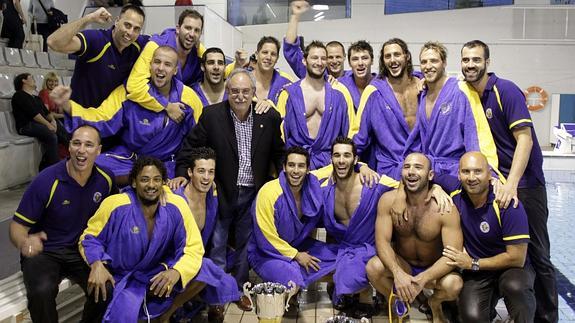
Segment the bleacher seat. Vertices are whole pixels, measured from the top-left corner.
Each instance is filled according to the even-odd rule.
[[[7,63],[4,56],[3,50],[0,50],[0,66],[8,65],[7,64]]]
[[[30,144],[34,142],[35,138],[31,137],[18,135],[15,128],[15,122],[13,116],[11,112],[4,111],[0,113],[0,140],[8,141],[12,144],[17,145],[25,145]]]
[[[36,85],[38,92],[42,89],[42,87],[44,80],[44,75],[42,74],[35,74],[37,75],[33,75],[36,83]]]
[[[59,69],[66,69],[68,68],[66,64],[65,60],[67,60],[67,55],[60,53],[59,53],[52,52],[48,53],[50,63],[54,68]]]
[[[11,104],[10,99],[4,98],[0,98],[0,111],[11,111]]]
[[[6,47],[5,49],[4,47],[4,52],[7,64],[11,66],[22,66],[22,59],[20,54],[20,50],[15,48],[10,48]]]
[[[34,53],[34,51],[29,49],[25,49],[21,50],[22,61],[25,67],[38,67]]]
[[[13,80],[13,76],[10,74],[0,73],[0,98],[11,98],[15,91],[14,89]]]
[[[50,64],[48,53],[44,52],[35,52],[37,62],[41,68],[49,69],[53,68]]]

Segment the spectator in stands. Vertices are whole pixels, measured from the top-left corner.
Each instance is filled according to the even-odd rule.
[[[27,24],[26,18],[22,10],[20,0],[4,1],[5,8],[2,10],[3,16],[3,22],[1,34],[1,37],[9,39],[7,46],[13,48],[17,48],[21,49],[23,45],[25,38],[24,29],[23,25]]]
[[[40,140],[43,146],[44,152],[40,166],[40,170],[59,161],[58,152],[58,142],[67,143],[67,136],[64,127],[58,125],[55,119],[48,111],[39,97],[35,95],[36,89],[36,85],[34,77],[28,73],[22,73],[14,78],[14,86],[16,91],[11,100],[12,110],[15,119],[17,132],[22,135],[34,137]]]
[[[42,90],[40,91],[38,95],[41,99],[48,110],[56,119],[63,119],[64,115],[60,109],[55,104],[50,97],[50,93],[55,87],[59,85],[59,80],[58,75],[54,72],[48,72],[44,77],[44,81],[42,86]]]
[[[64,276],[79,284],[87,296],[87,283],[90,270],[81,257],[77,246],[79,237],[85,228],[89,219],[99,207],[101,201],[116,191],[111,171],[95,166],[94,161],[101,149],[99,133],[95,128],[88,126],[81,126],[73,132],[69,149],[71,157],[41,172],[27,188],[10,224],[10,239],[21,255],[21,265],[28,303],[28,308],[33,322],[59,322],[55,299],[58,293],[58,285]],[[103,302],[95,304],[90,296],[84,308],[82,322],[100,322],[107,304]]]
[[[126,5],[122,9],[112,28],[97,30],[82,30],[88,24],[105,24],[112,20],[112,16],[105,8],[101,8],[77,20],[64,25],[49,36],[47,42],[50,49],[58,52],[77,55],[76,63],[70,86],[73,91],[72,99],[83,106],[88,107],[97,107],[114,89],[125,81],[148,38],[140,34],[144,24],[145,14],[140,7],[132,5]]]
[[[48,22],[48,15],[52,14],[51,10],[54,6],[54,0],[30,0],[28,8],[28,16],[31,22],[31,31],[42,35],[43,39],[43,51],[47,51],[47,39],[53,30],[50,29]],[[33,24],[34,19],[36,21],[36,25]],[[37,30],[34,28],[37,27]]]

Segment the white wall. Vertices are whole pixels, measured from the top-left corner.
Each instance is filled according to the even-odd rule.
[[[374,48],[376,59],[372,70],[377,71],[380,48],[383,42],[392,37],[398,37],[407,41],[414,57],[413,64],[418,64],[418,55],[421,45],[428,40],[438,40],[445,44],[449,50],[448,59],[448,71],[453,72],[459,71],[460,50],[463,43],[473,39],[481,39],[490,45],[491,53],[491,71],[495,71],[500,77],[511,79],[523,89],[533,85],[540,85],[551,95],[555,93],[575,93],[575,66],[571,63],[575,54],[575,28],[573,22],[568,27],[570,40],[551,41],[547,40],[524,41],[515,39],[522,37],[523,27],[523,11],[515,7],[498,7],[452,10],[410,14],[384,15],[384,7],[381,0],[353,0],[352,5],[352,18],[328,21],[300,23],[299,32],[308,41],[315,39],[326,41],[337,39],[347,46],[353,42],[362,39],[368,40]],[[541,38],[558,38],[564,34],[565,26],[561,20],[566,14],[548,10],[542,13],[536,11],[527,23],[528,36],[537,36]],[[271,35],[282,39],[285,33],[286,23],[261,26],[242,26],[244,47],[253,52],[260,37],[264,35]],[[551,105],[550,101],[545,109],[532,113],[537,135],[542,145],[548,145],[550,138],[549,132]],[[515,0],[516,4],[529,5],[542,5],[550,2],[541,0]],[[281,69],[291,72],[283,57],[278,64]],[[571,16],[575,16],[575,10],[570,10]]]

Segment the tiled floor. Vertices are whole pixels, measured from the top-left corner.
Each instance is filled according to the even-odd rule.
[[[559,182],[560,176],[552,177],[557,182],[548,182],[547,187],[550,214],[548,224],[552,248],[552,259],[558,271],[558,283],[560,298],[560,322],[575,322],[575,251],[575,239],[573,239],[573,231],[575,227],[575,182]],[[326,319],[334,314],[323,285],[319,285],[315,302],[301,305],[298,312],[293,306],[281,322],[311,322],[324,323]],[[23,187],[9,191],[0,192],[0,231],[7,232],[9,220],[14,211],[23,192]],[[7,234],[0,234],[0,259],[2,259],[2,266],[0,266],[0,280],[19,268],[17,251],[11,246]],[[227,307],[225,323],[241,323],[258,322],[254,312],[241,312],[236,305],[232,304]],[[425,316],[415,309],[410,312],[411,322],[428,322]],[[370,322],[389,322],[387,316],[376,316]],[[505,306],[500,302],[498,309],[502,316],[497,319],[502,320],[505,316]],[[79,317],[77,315],[66,321],[71,322],[77,322]],[[570,173],[563,178],[569,180]]]

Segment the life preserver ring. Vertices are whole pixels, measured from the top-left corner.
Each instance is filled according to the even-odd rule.
[[[526,102],[527,106],[530,111],[537,111],[542,110],[545,106],[548,100],[548,95],[545,90],[538,86],[531,86],[524,92],[526,97]]]

